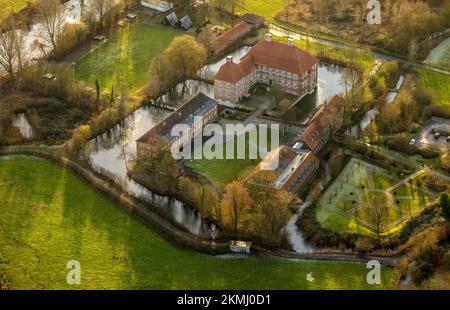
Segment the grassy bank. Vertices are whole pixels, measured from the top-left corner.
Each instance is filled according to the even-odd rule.
[[[270,1],[260,0],[244,0],[242,4],[243,8],[239,9],[240,13],[250,12],[257,14],[266,18],[267,19],[273,19],[277,13],[281,11],[291,0],[274,0]]]
[[[10,14],[19,12],[22,9],[26,7],[28,3],[33,1],[27,0],[0,0],[0,22],[7,18]]]
[[[442,105],[446,105],[450,106],[450,75],[445,74],[424,69],[418,69],[419,75],[419,79],[418,83],[431,91],[435,99],[437,104]]]
[[[96,78],[98,79],[102,88],[107,88],[124,86],[134,92],[140,90],[146,83],[149,77],[149,67],[153,57],[163,52],[175,36],[183,33],[168,27],[159,26],[144,24],[143,17],[139,16],[135,22],[129,23],[115,32],[108,42],[81,60],[76,66],[76,78],[87,81],[90,86],[94,87]]]
[[[366,283],[367,270],[363,264],[329,262],[293,261],[264,257],[250,257],[245,259],[214,257],[175,247],[137,220],[89,187],[70,172],[44,160],[27,157],[0,158],[0,213],[0,262],[0,276],[8,279],[9,289],[121,289],[277,289],[364,289],[393,288],[397,276],[395,271],[383,269],[383,285],[371,286]],[[66,285],[66,265],[69,260],[78,260],[81,265],[81,285],[77,287]],[[315,279],[312,283],[306,280],[306,274],[312,272]]]
[[[295,44],[300,48],[306,50],[314,56],[324,61],[344,66],[360,65],[364,72],[367,72],[373,65],[376,59],[367,53],[363,53],[356,51],[341,49],[328,45],[312,41],[300,39],[301,40],[295,40]],[[281,42],[287,42],[288,38],[287,37],[275,36],[275,39]]]

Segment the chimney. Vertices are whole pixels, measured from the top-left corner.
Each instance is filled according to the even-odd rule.
[[[233,63],[233,56],[229,55],[231,56],[227,56],[226,58],[226,62],[229,63]]]
[[[289,38],[288,41],[288,46],[289,46],[293,47],[294,45],[294,39],[293,38]]]
[[[270,42],[272,41],[272,34],[269,34],[269,33],[265,35],[265,41]]]

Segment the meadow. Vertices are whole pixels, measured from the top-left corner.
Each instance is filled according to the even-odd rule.
[[[289,2],[289,0],[274,0],[270,1],[260,0],[244,0],[242,4],[243,8],[239,9],[243,12],[251,12],[257,14],[266,18],[267,19],[273,19],[277,13],[281,11]]]
[[[398,230],[411,218],[416,215],[435,197],[434,193],[428,190],[421,184],[419,175],[410,182],[400,180],[393,176],[383,169],[357,159],[352,159],[333,183],[321,197],[316,210],[316,218],[322,226],[341,232],[354,232],[367,235],[375,235],[378,229],[381,234],[388,235]],[[387,206],[383,208],[374,208],[375,204]]]
[[[10,14],[19,12],[21,9],[25,8],[30,1],[31,0],[0,0],[0,22],[4,20]]]
[[[162,53],[170,43],[174,37],[183,34],[183,32],[168,27],[157,25],[150,25],[145,23],[142,16],[139,14],[137,20],[129,23],[115,31],[109,41],[93,51],[77,63],[75,76],[78,79],[87,81],[90,86],[94,87],[95,83],[95,79],[98,79],[101,87],[110,89],[113,87],[117,88],[124,87],[132,92],[136,92],[142,89],[145,85],[149,77],[149,67],[152,60],[155,56]]]
[[[185,161],[185,165],[195,170],[205,176],[214,183],[217,188],[220,189],[242,176],[243,177],[259,164],[262,159],[259,153],[258,145],[249,143],[249,132],[245,135],[241,135],[233,137],[234,153],[234,159],[226,159],[227,149],[227,143],[231,143],[230,138],[224,138],[224,143],[213,150],[218,154],[222,154],[222,159],[205,159],[207,158],[197,159],[193,158]],[[238,159],[238,142],[245,146],[245,159]],[[276,135],[278,135],[280,143],[286,140],[286,138],[281,132],[277,131]],[[268,140],[267,144],[270,150],[271,139],[270,138],[270,134],[268,131]],[[249,155],[254,153],[258,155],[255,157]],[[259,136],[259,130],[255,130],[257,133]]]
[[[450,75],[424,69],[418,69],[419,77],[418,84],[426,88],[431,92],[435,99],[438,105],[450,105]]]
[[[366,281],[367,267],[359,263],[289,260],[265,256],[236,257],[230,256],[214,257],[175,247],[165,239],[86,184],[69,171],[53,163],[32,157],[15,156],[0,158],[0,235],[0,278],[5,288],[14,289],[393,289],[398,278],[397,272],[391,269],[382,268],[382,285],[368,285]],[[79,260],[81,268],[81,286],[69,286],[66,281],[66,276],[69,271],[66,267],[69,260]],[[307,273],[312,273],[315,280],[311,282],[306,280]]]

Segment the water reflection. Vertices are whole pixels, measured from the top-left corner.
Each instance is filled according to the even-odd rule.
[[[306,208],[310,206],[311,203],[309,201],[305,201],[301,206],[294,216],[291,218],[286,227],[287,236],[290,243],[294,251],[301,253],[312,253],[316,251],[316,248],[304,238],[303,234],[299,230],[296,223],[303,213]]]
[[[213,80],[214,77],[222,65],[226,63],[226,57],[225,57],[220,60],[214,63],[205,66],[200,70],[198,74],[202,79]],[[236,63],[240,63],[241,58],[245,56],[251,48],[252,47],[246,46],[240,48],[229,54],[229,55],[233,57],[233,62]]]
[[[214,85],[196,80],[187,80],[184,82],[179,84],[173,88],[168,92],[159,98],[155,100],[155,104],[162,104],[177,107],[187,101],[191,99],[200,92],[202,92],[206,95],[212,98],[214,97]]]
[[[136,140],[166,117],[171,112],[151,106],[144,106],[137,110],[123,121],[112,129],[88,143],[87,150],[89,161],[92,167],[98,172],[109,177],[134,196],[155,206],[162,209],[176,221],[184,226],[191,232],[198,235],[204,235],[211,236],[216,230],[214,226],[201,218],[200,214],[181,202],[171,198],[155,194],[134,181],[127,176],[127,166],[136,155]],[[188,81],[185,86],[179,85],[173,90],[164,96],[169,100],[165,103],[171,103],[176,106],[184,102],[186,98],[194,95],[200,89],[205,89],[209,86],[204,83],[192,81]]]
[[[380,113],[379,108],[373,108],[366,113],[362,119],[361,119],[354,125],[349,129],[346,132],[347,135],[351,135],[355,137],[359,137],[364,129],[368,127],[372,121],[374,121]],[[404,75],[401,75],[396,85],[396,91],[389,92],[386,97],[386,104],[389,104],[393,102],[397,96],[400,89],[403,84],[405,78]]]
[[[12,126],[17,128],[22,136],[27,139],[32,139],[34,136],[34,131],[29,122],[27,118],[25,113],[16,113],[18,114],[14,114],[12,121]]]
[[[292,109],[288,111],[288,120],[303,123],[311,116],[311,112],[315,110],[319,106],[324,103],[325,99],[346,92],[342,82],[342,78],[345,70],[350,70],[341,66],[320,61],[318,71],[318,86],[313,94],[308,95],[298,102]]]

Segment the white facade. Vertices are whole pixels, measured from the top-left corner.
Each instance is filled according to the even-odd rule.
[[[172,9],[173,8],[173,4],[174,3],[161,0],[142,0],[141,2],[142,6],[155,10],[161,13],[164,12],[166,12]]]

